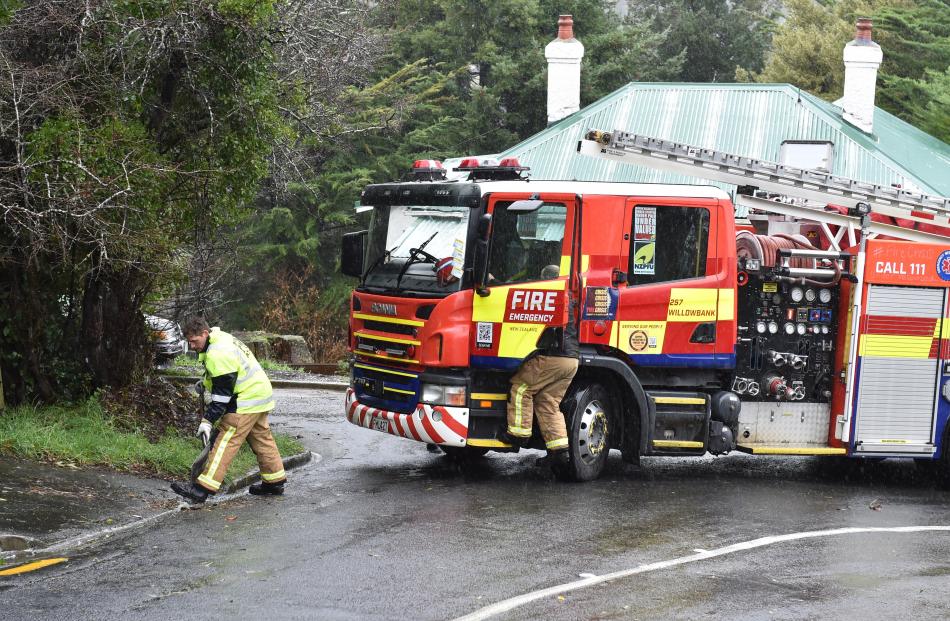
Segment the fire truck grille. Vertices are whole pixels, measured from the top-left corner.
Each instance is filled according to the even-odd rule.
[[[390,356],[408,357],[408,345],[404,344],[394,343],[373,339],[370,337],[359,337],[357,340],[356,350],[374,354],[383,353]]]
[[[368,320],[364,320],[364,329],[382,332],[405,335],[414,336],[416,330],[413,326]]]

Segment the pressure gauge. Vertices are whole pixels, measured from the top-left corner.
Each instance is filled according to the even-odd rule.
[[[799,287],[793,287],[790,292],[790,297],[792,302],[797,303],[801,302],[804,296],[803,290]]]
[[[824,325],[822,325],[820,329],[822,334],[827,334],[829,333],[829,329],[828,326]]]
[[[821,289],[819,292],[819,302],[826,304],[830,302],[832,297],[832,292],[828,289]]]
[[[786,334],[789,335],[793,335],[795,331],[795,324],[790,322],[785,324],[784,325],[784,329]]]
[[[756,325],[756,332],[760,334],[764,334],[766,332],[767,328],[766,323],[762,321],[758,321]]]
[[[806,333],[807,327],[806,325],[802,323],[798,323],[796,327],[797,332],[799,335],[803,335]]]
[[[815,289],[809,288],[805,290],[804,296],[806,301],[810,303],[815,301],[817,295]]]
[[[773,321],[771,321],[768,325],[768,330],[770,334],[776,334],[778,331],[778,326],[777,322]]]

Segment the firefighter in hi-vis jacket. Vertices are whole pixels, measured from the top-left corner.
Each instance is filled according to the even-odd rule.
[[[183,332],[192,350],[199,352],[198,357],[205,367],[203,383],[211,398],[197,432],[198,437],[207,442],[214,423],[220,420],[217,438],[209,453],[203,470],[196,482],[172,483],[172,490],[194,503],[204,502],[208,495],[218,491],[230,463],[246,438],[256,456],[259,464],[262,482],[250,486],[249,493],[257,495],[282,495],[286,478],[281,457],[268,425],[267,415],[275,406],[271,384],[252,352],[240,341],[216,327],[211,329],[203,318],[194,317],[186,322]]]
[[[560,409],[560,404],[577,370],[579,362],[579,344],[573,309],[569,307],[569,321],[565,328],[548,327],[539,338],[536,350],[524,361],[510,381],[511,385],[507,408],[507,429],[499,439],[513,445],[525,445],[532,436],[532,420],[535,415],[548,453],[550,465],[556,468],[569,463],[568,440],[565,418]]]

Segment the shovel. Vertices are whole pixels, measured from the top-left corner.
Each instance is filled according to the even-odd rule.
[[[210,436],[207,442],[205,442],[202,450],[191,466],[190,474],[191,482],[197,485],[197,480],[203,471],[212,446],[213,446],[219,433],[219,428],[213,428]],[[202,417],[203,419],[204,401],[203,395],[205,391],[203,383],[200,381],[195,384],[194,389],[198,396],[202,409]]]
[[[192,482],[197,484],[197,480],[203,471],[212,446],[213,446],[219,433],[219,429],[214,428],[207,443],[206,443],[196,459],[192,464],[190,473]]]

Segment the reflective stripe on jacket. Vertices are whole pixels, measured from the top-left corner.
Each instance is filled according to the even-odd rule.
[[[225,375],[236,373],[233,393],[236,398],[236,410],[238,414],[271,411],[275,406],[272,388],[269,380],[253,354],[241,341],[217,328],[212,328],[209,333],[208,347],[198,357],[205,367],[205,372],[203,380],[206,390],[212,393],[212,378]],[[211,399],[222,397],[214,394]]]

